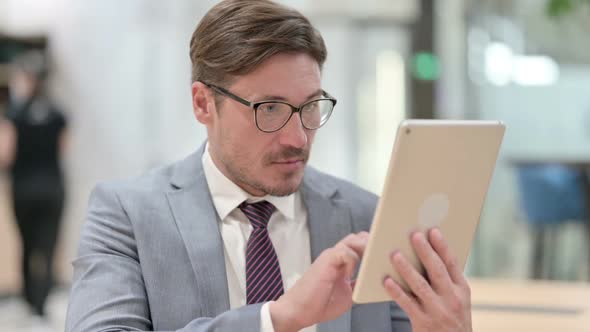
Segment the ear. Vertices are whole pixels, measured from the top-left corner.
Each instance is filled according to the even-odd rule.
[[[212,123],[214,118],[214,113],[216,112],[215,105],[215,101],[214,96],[212,92],[206,85],[201,82],[196,81],[192,83],[191,87],[192,99],[193,112],[197,120],[204,125],[208,125]]]

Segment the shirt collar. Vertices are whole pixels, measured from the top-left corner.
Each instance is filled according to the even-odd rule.
[[[295,212],[295,196],[300,194],[298,192],[284,197],[280,197],[268,195],[261,197],[256,197],[249,194],[225,176],[214,163],[209,152],[209,146],[207,142],[202,158],[203,168],[204,172],[212,198],[214,205],[221,220],[223,220],[236,208],[244,201],[252,203],[265,200],[271,203],[276,207],[277,211],[281,213],[289,220],[293,220]]]

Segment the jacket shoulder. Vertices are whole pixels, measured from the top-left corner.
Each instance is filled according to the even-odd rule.
[[[373,218],[378,201],[378,196],[371,192],[351,182],[317,170],[310,167],[307,174],[309,180],[315,186],[319,186],[323,190],[333,191],[333,199],[341,201],[349,207],[352,218],[353,231],[368,231]]]
[[[102,181],[97,183],[96,188],[100,188],[115,192],[120,195],[133,194],[150,194],[150,193],[166,191],[173,188],[171,184],[173,173],[177,163],[173,163],[165,166],[163,166],[149,170],[142,174],[127,178]]]

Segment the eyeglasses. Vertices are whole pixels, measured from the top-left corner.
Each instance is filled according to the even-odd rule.
[[[201,82],[216,92],[253,109],[257,128],[263,132],[268,133],[276,132],[285,126],[295,112],[299,114],[303,127],[309,130],[316,130],[325,124],[331,115],[337,100],[329,94],[322,90],[323,97],[309,101],[297,107],[283,101],[270,100],[257,102],[251,102],[236,95],[223,88],[203,82]]]

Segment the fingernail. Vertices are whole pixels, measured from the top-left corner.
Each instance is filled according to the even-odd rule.
[[[397,288],[395,287],[395,283],[391,277],[388,276],[383,279],[383,286],[390,291],[393,291],[392,296],[397,297],[398,295]]]
[[[420,232],[417,231],[412,234],[412,240],[415,241],[420,241],[424,239],[425,237],[424,238],[424,233]]]
[[[439,238],[442,237],[442,234],[439,228],[437,227],[435,227],[430,230],[430,234],[431,236]]]

